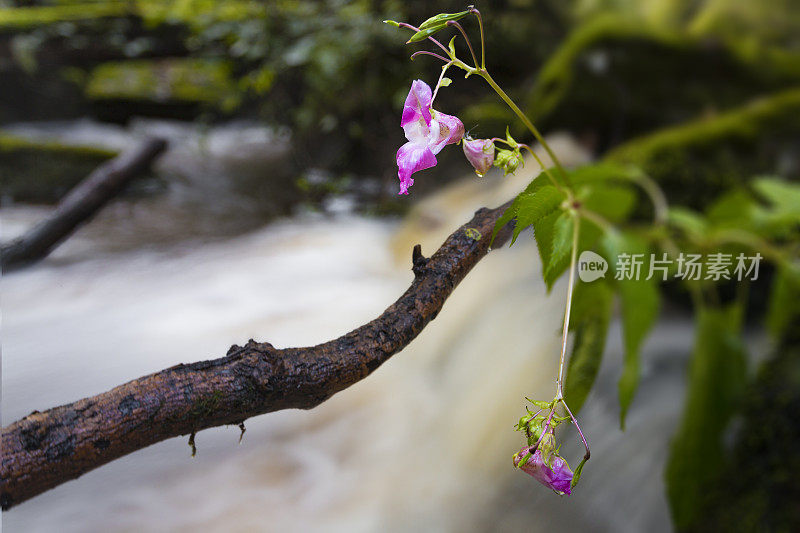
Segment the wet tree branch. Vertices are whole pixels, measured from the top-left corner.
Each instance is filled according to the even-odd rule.
[[[12,270],[39,261],[45,257],[62,241],[81,225],[89,220],[105,205],[120,193],[129,182],[146,171],[152,162],[166,147],[166,141],[156,138],[149,138],[134,148],[101,165],[69,192],[59,203],[52,215],[37,225],[22,237],[0,247],[0,262],[4,271]]]
[[[509,204],[493,209],[482,209],[467,223],[450,235],[432,257],[426,259],[417,245],[412,255],[414,279],[409,289],[376,319],[334,340],[313,347],[276,349],[272,345],[251,340],[242,347],[234,345],[223,358],[189,364],[181,364],[129,382],[104,393],[42,412],[36,411],[4,428],[2,434],[2,467],[0,471],[0,504],[7,509],[113,460],[163,440],[216,426],[240,424],[249,417],[288,408],[310,409],[364,378],[411,342],[438,313],[456,286],[488,251],[491,234],[496,221]],[[510,232],[507,226],[499,232],[494,245],[499,246],[507,240]]]

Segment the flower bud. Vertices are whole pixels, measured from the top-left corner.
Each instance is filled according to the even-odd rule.
[[[478,176],[483,176],[491,167],[494,162],[495,156],[495,147],[492,139],[471,139],[466,136],[463,140],[463,150],[466,157],[469,162],[474,168]]]
[[[529,452],[531,447],[524,447],[516,454],[513,457],[514,466],[529,474],[541,483],[561,495],[566,494],[571,495],[571,482],[573,477],[573,473],[566,461],[555,452],[550,458],[549,464],[546,464],[541,452],[538,448],[531,456]]]
[[[504,175],[511,173],[513,174],[519,166],[524,164],[521,154],[518,149],[511,150],[499,149],[497,152],[494,162],[494,166],[504,169]]]

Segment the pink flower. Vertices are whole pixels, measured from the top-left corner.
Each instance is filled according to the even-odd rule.
[[[430,168],[437,164],[436,156],[446,144],[456,143],[463,137],[464,127],[461,121],[456,117],[432,110],[432,90],[423,80],[415,80],[406,99],[401,120],[401,125],[408,140],[397,152],[398,175],[400,182],[400,194],[408,194],[408,188],[415,183],[411,175],[415,172]]]
[[[495,147],[492,139],[471,139],[466,137],[463,142],[463,150],[467,159],[474,168],[476,172],[479,176],[483,176],[491,167],[494,162],[495,156]]]
[[[545,463],[541,450],[536,450],[533,455],[522,466],[518,466],[522,459],[529,451],[530,447],[525,447],[516,454],[513,457],[514,465],[535,478],[536,480],[560,494],[571,495],[571,482],[573,477],[573,473],[566,461],[555,453],[550,456],[549,465]]]

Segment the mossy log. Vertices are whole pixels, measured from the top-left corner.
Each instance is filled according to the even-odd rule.
[[[15,201],[38,203],[54,203],[99,165],[117,155],[116,151],[83,146],[68,145],[54,142],[40,142],[29,140],[0,132],[0,195]]]
[[[800,82],[800,54],[773,47],[745,46],[736,42],[652,26],[632,18],[608,16],[597,18],[575,29],[544,65],[525,102],[529,114],[543,130],[555,127],[581,134],[593,133],[600,151],[651,130],[688,120],[707,110],[723,110],[738,106],[757,95],[795,86]]]
[[[131,113],[187,118],[197,114],[203,109],[212,109],[224,112],[231,112],[239,105],[241,98],[235,81],[232,77],[232,65],[229,61],[189,58],[170,58],[166,59],[110,62],[97,66],[90,74],[85,89],[86,97],[97,104],[97,109],[110,116],[100,117],[111,120],[125,120]]]
[[[152,162],[166,147],[166,141],[158,138],[148,138],[139,145],[99,167],[69,193],[48,217],[21,237],[10,243],[0,247],[0,262],[3,272],[36,262],[44,258],[61,242],[83,224],[90,220],[100,209],[113,199],[134,179],[146,171]]]
[[[700,209],[729,188],[746,182],[750,177],[762,174],[778,174],[789,179],[800,179],[800,156],[797,149],[800,136],[800,87],[757,99],[748,104],[724,113],[706,116],[678,126],[666,128],[628,142],[607,153],[604,159],[618,163],[630,163],[640,167],[661,184],[672,202]]]

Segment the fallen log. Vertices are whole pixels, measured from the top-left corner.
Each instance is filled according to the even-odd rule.
[[[166,140],[155,138],[149,138],[136,147],[101,165],[75,187],[61,200],[52,214],[21,237],[7,244],[0,246],[0,264],[5,272],[28,265],[43,259],[60,243],[71,234],[82,224],[88,221],[105,205],[120,193],[129,182],[146,171],[154,160],[166,147]]]

